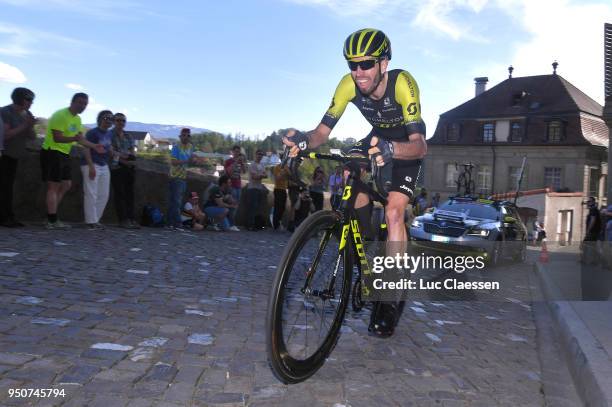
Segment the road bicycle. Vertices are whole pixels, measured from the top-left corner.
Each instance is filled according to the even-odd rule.
[[[455,167],[459,172],[459,166],[463,166],[463,171],[459,173],[458,178],[456,182],[457,188],[457,193],[462,194],[463,189],[463,195],[472,195],[475,191],[475,183],[472,179],[472,169],[476,166],[470,162],[461,164],[455,163]]]
[[[355,215],[354,208],[357,194],[363,192],[369,195],[372,202],[378,202],[385,208],[386,199],[371,185],[361,180],[361,166],[371,167],[371,161],[363,157],[348,157],[340,154],[300,153],[299,157],[338,161],[350,169],[339,207],[334,210],[317,211],[304,220],[296,230],[285,248],[276,273],[268,303],[266,324],[267,354],[272,371],[278,379],[285,383],[296,383],[306,380],[318,370],[336,345],[349,300],[354,269],[357,269],[352,305],[354,310],[359,310],[371,294],[367,284],[362,284],[362,279],[371,276],[372,270],[367,256],[361,225]]]

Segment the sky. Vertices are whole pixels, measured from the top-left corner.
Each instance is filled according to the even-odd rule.
[[[216,1],[62,0],[0,0],[0,105],[9,104],[12,88],[25,85],[37,94],[32,110],[35,116],[49,117],[53,112],[68,105],[71,95],[79,90],[90,94],[90,103],[83,115],[83,123],[93,123],[100,109],[124,112],[131,121],[201,127],[229,134],[262,138],[279,129],[293,127],[303,130],[313,129],[320,121],[342,76],[349,72],[341,53],[346,36],[357,29],[371,27],[382,29],[391,40],[393,57],[388,68],[409,70],[419,85],[423,115],[430,138],[440,115],[474,97],[474,77],[489,77],[488,89],[508,77],[508,65],[514,66],[514,77],[551,74],[553,61],[560,63],[557,72],[602,105],[604,101],[603,34],[605,22],[612,23],[612,3],[608,0],[300,0]],[[331,135],[338,138],[362,138],[371,128],[351,104]]]

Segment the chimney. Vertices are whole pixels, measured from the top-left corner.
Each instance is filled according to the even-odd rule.
[[[558,74],[556,72],[558,65],[559,65],[557,61],[556,60],[552,63],[553,71],[553,75],[554,75]]]
[[[474,78],[475,84],[475,97],[480,95],[481,94],[486,91],[486,85],[488,82],[488,77],[476,77],[478,78]]]

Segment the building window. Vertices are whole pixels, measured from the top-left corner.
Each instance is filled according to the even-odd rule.
[[[476,182],[476,186],[478,193],[487,195],[491,193],[492,179],[492,175],[491,166],[487,165],[479,165]]]
[[[458,123],[453,123],[447,126],[447,141],[458,141],[459,137],[460,127]]]
[[[521,166],[517,167],[509,167],[509,178],[508,191],[516,191],[521,172]],[[523,190],[527,189],[527,181],[526,183],[527,175],[527,169],[526,167],[523,174],[523,178],[521,184],[521,189]]]
[[[492,123],[485,123],[483,127],[483,142],[486,143],[491,143],[494,141],[495,133],[495,125]]]
[[[600,173],[599,169],[595,168],[590,168],[589,175],[589,185],[588,196],[591,196],[598,197],[599,193],[599,187]]]
[[[562,136],[563,124],[560,120],[555,120],[548,123],[547,132],[547,138],[548,142],[558,142],[562,141]]]
[[[458,171],[454,164],[447,164],[446,169],[446,178],[445,180],[447,189],[448,188],[456,188],[457,184],[456,183],[458,176]]]
[[[561,167],[546,167],[544,170],[544,181],[545,187],[551,187],[555,190],[559,190],[561,187]]]
[[[510,135],[510,141],[513,142],[521,142],[522,140],[522,128],[521,124],[517,123],[513,123],[511,126]]]

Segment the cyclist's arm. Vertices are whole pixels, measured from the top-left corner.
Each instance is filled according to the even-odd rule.
[[[326,125],[321,123],[313,130],[308,132],[309,142],[309,148],[312,149],[316,148],[323,144],[327,142],[332,129]]]
[[[394,150],[393,151],[393,159],[410,160],[421,159],[427,154],[427,146],[424,134],[418,133],[413,133],[408,137],[408,141],[404,142],[396,141],[392,142]]]
[[[418,86],[414,78],[406,71],[402,71],[398,76],[395,87],[396,101],[401,105],[404,118],[403,126],[407,135],[407,141],[393,141],[394,152],[393,157],[397,159],[409,160],[420,159],[424,157],[427,151],[427,145],[425,140],[426,128],[421,116],[420,98]]]

